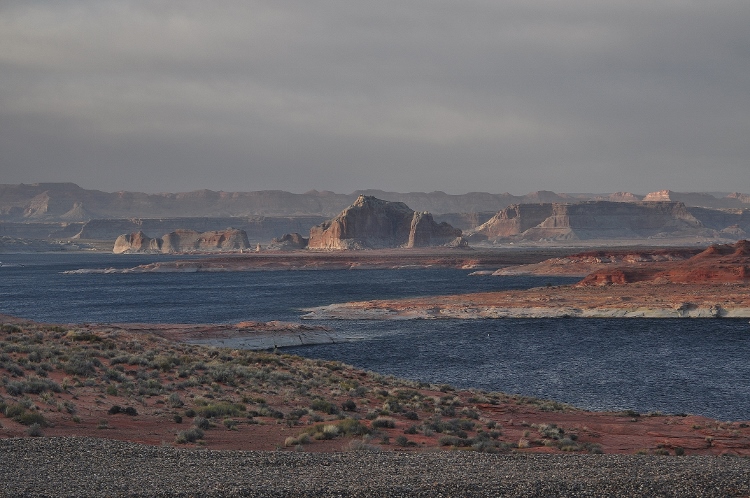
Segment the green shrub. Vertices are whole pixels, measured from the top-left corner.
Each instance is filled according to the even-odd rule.
[[[23,425],[30,426],[34,424],[37,424],[42,427],[46,427],[48,424],[46,420],[42,414],[38,412],[34,411],[35,412],[25,412],[12,418],[14,420]]]
[[[27,435],[33,437],[39,437],[43,436],[42,431],[42,426],[36,423],[34,423],[29,426],[29,428],[25,430]]]
[[[193,423],[194,426],[199,429],[208,430],[210,427],[210,423],[206,418],[199,416],[198,416],[194,418]]]
[[[339,410],[337,406],[330,402],[319,398],[312,401],[311,406],[312,409],[318,411],[328,414],[338,414]]]
[[[370,432],[368,428],[360,423],[358,420],[348,418],[340,421],[337,425],[341,433],[347,435],[365,435]]]
[[[380,417],[372,421],[372,428],[395,428],[395,422],[392,418]]]
[[[240,416],[246,410],[244,405],[231,403],[221,402],[219,403],[214,403],[208,404],[198,409],[197,412],[200,416],[207,418],[221,417],[236,416]]]
[[[178,393],[171,393],[167,400],[168,405],[173,408],[177,408],[181,407],[185,404],[184,403],[181,399]]]
[[[203,438],[204,434],[200,428],[192,428],[185,431],[181,431],[176,435],[175,441],[179,444],[184,444],[190,442],[194,442]]]

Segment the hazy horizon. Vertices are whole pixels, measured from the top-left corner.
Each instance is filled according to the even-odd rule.
[[[183,192],[204,189],[227,192],[277,190],[301,193],[314,189],[345,193],[370,189],[398,192],[479,192],[523,194],[535,191],[603,193],[626,191],[641,195],[664,188],[679,192],[750,192],[750,3],[737,0],[654,2],[639,0],[541,2],[468,0],[464,2],[409,0],[376,2],[223,0],[218,2],[125,0],[7,1],[0,8],[0,184],[67,182],[102,191]]]

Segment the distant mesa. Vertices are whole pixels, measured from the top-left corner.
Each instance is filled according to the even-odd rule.
[[[280,191],[227,192],[204,190],[190,192],[150,194],[139,192],[108,192],[84,189],[72,183],[38,183],[34,184],[0,184],[0,219],[11,221],[33,220],[56,221],[103,219],[198,217],[301,216],[334,216],[357,199],[359,195],[372,196],[391,202],[403,202],[417,211],[427,211],[434,214],[496,212],[513,204],[570,203],[593,200],[606,200],[618,202],[655,201],[680,201],[691,207],[705,207],[715,209],[735,208],[742,209],[750,206],[750,195],[736,192],[728,194],[696,193],[683,193],[666,190],[652,192],[644,198],[628,192],[617,192],[610,194],[570,194],[541,191],[520,195],[473,192],[455,195],[442,192],[415,192],[403,193],[374,190],[364,190],[346,194],[313,190],[302,194]]]
[[[115,242],[113,250],[114,254],[133,253],[165,253],[216,252],[249,250],[250,246],[246,232],[230,228],[222,231],[210,231],[202,233],[190,230],[177,230],[169,233],[160,238],[150,238],[141,231],[129,234],[120,235]]]
[[[286,235],[279,240],[279,244],[298,245],[307,240],[306,248],[311,249],[342,250],[393,248],[410,248],[440,246],[465,246],[466,242],[461,237],[462,231],[445,222],[436,223],[430,213],[414,211],[402,202],[392,202],[379,199],[373,196],[360,195],[353,204],[346,208],[336,217],[310,229],[310,239],[305,239],[297,234]]]
[[[699,235],[707,232],[700,221],[690,213],[684,204],[679,202],[645,202],[641,201],[623,202],[601,201],[589,201],[572,204],[551,203],[535,204],[514,204],[499,212],[492,218],[466,235],[470,241],[511,239],[537,241],[544,240],[639,239],[653,237],[689,235]]]

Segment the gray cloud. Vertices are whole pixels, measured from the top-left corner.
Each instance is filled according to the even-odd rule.
[[[0,6],[0,182],[69,181],[104,190],[176,191],[203,188],[230,190],[284,189],[298,191],[314,188],[347,192],[357,189],[523,192],[540,189],[564,191],[750,190],[750,4],[742,1],[504,1],[267,1],[91,1],[5,2]]]

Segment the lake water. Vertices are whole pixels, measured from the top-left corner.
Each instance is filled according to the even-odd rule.
[[[336,359],[365,369],[417,380],[550,398],[591,409],[654,411],[701,414],[724,420],[750,420],[750,324],[745,320],[542,319],[538,320],[499,320],[402,321],[386,322],[350,321],[322,322],[331,327],[366,339],[358,342],[288,349],[292,353],[314,358]],[[415,270],[297,271],[220,273],[62,274],[65,269],[127,267],[175,257],[160,256],[89,254],[0,254],[0,312],[41,321],[72,323],[78,322],[227,323],[249,320],[299,321],[302,308],[346,301],[495,290],[567,283],[574,280],[542,277],[468,277],[468,271],[443,269]]]

